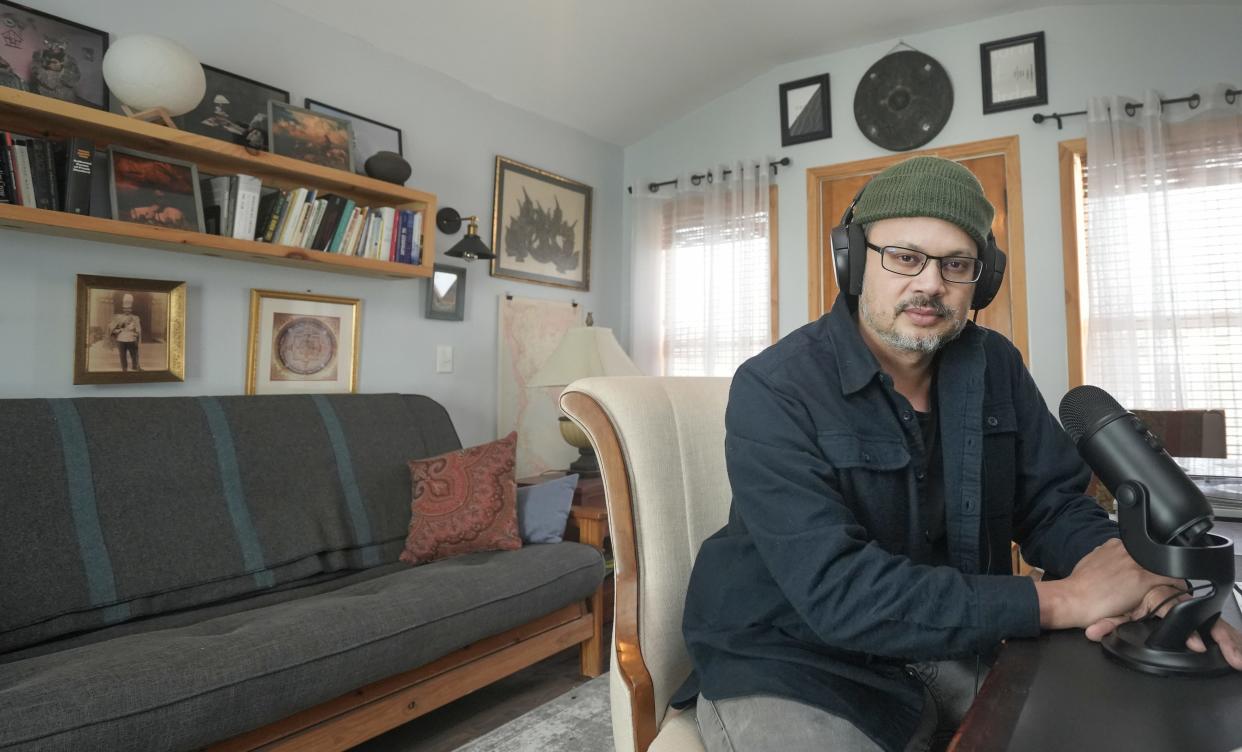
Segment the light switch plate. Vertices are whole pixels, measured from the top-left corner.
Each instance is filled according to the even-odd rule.
[[[453,373],[453,350],[452,346],[446,345],[438,345],[436,351],[436,373]]]

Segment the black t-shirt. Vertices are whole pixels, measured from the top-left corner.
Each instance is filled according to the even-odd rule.
[[[931,547],[930,558],[926,563],[933,565],[947,565],[949,561],[946,531],[946,520],[943,461],[939,436],[935,387],[933,383],[931,408],[929,412],[916,411],[924,443],[924,452],[922,460],[923,471],[918,483],[919,500],[918,507],[920,527],[927,542]]]

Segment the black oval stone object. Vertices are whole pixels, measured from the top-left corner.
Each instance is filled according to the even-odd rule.
[[[403,159],[399,154],[388,151],[380,151],[367,159],[364,165],[364,169],[367,175],[374,178],[399,185],[403,185],[410,176],[412,171],[410,164]]]

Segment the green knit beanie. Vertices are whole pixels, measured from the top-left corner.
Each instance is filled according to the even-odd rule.
[[[897,217],[930,217],[942,219],[958,226],[974,239],[982,254],[995,210],[986,197],[978,180],[969,170],[956,162],[938,157],[921,156],[909,159],[888,167],[873,178],[866,186],[853,214],[853,222],[861,224]]]

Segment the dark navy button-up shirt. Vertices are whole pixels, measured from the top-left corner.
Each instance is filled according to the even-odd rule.
[[[1017,350],[1002,336],[970,323],[940,354],[936,385],[948,566],[936,566],[918,512],[924,443],[910,404],[895,388],[863,341],[850,307],[840,298],[830,313],[794,332],[741,366],[733,379],[726,415],[726,462],[733,495],[728,524],[703,543],[691,575],[682,627],[695,672],[673,699],[678,706],[700,693],[714,700],[753,694],[777,695],[812,704],[850,720],[885,749],[901,750],[916,730],[923,699],[921,683],[906,672],[906,663],[985,654],[1006,638],[1039,634],[1039,608],[1033,581],[1011,573],[1010,539],[1018,541],[1026,559],[1056,577],[1066,576],[1084,555],[1118,533],[1106,514],[1084,492],[1091,474],[1041,397]]]

